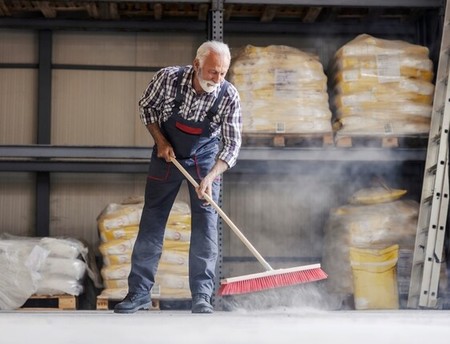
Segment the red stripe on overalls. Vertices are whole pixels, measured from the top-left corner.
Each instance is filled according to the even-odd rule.
[[[179,122],[176,122],[176,127],[182,131],[186,133],[194,135],[198,135],[202,134],[202,128],[194,128],[183,124]]]
[[[147,178],[150,179],[159,181],[163,181],[168,179],[170,172],[171,164],[167,163],[166,162],[167,166],[167,171],[165,175],[166,176],[161,177],[157,177],[148,175]]]

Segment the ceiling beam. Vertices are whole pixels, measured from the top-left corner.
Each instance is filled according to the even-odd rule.
[[[277,6],[269,5],[267,7],[266,5],[260,19],[261,22],[271,22],[275,17],[277,13]]]
[[[322,7],[311,7],[307,9],[307,12],[303,19],[303,22],[308,23],[312,23],[316,21],[322,10]]]
[[[4,0],[0,0],[0,15],[5,16],[11,16],[11,13],[8,8],[5,4]]]
[[[96,3],[87,3],[86,6],[86,10],[88,14],[91,18],[98,19],[99,17],[99,12],[98,7]]]
[[[250,4],[259,5],[269,4],[278,5],[290,5],[313,6],[333,6],[340,7],[344,6],[359,7],[416,7],[433,8],[442,7],[442,0],[364,0],[366,1],[358,0],[282,0],[226,0],[226,4],[243,4],[252,5]]]
[[[57,13],[56,9],[52,6],[49,5],[49,1],[33,1],[33,5],[41,11],[45,18],[55,18],[57,14]]]
[[[104,30],[115,31],[119,30],[140,31],[189,31],[193,32],[198,31],[204,32],[206,29],[205,22],[194,21],[190,20],[138,21],[128,20],[84,20],[64,19],[22,18],[0,17],[0,28],[29,29],[39,30],[43,29],[58,30]]]
[[[405,35],[413,35],[417,32],[414,23],[400,23],[388,20],[383,20],[379,20],[370,22],[343,22],[341,23],[333,22],[297,23],[287,22],[270,22],[266,23],[241,21],[237,22],[229,21],[224,27],[224,31],[238,33],[246,32],[261,33],[291,33],[339,35],[340,34],[358,34],[364,32],[374,35],[380,34],[384,35],[390,32],[394,32],[400,36]],[[34,19],[0,18],[0,28],[27,29],[39,30],[43,29],[58,30],[94,30],[117,31],[127,30],[128,31],[156,31],[160,32],[177,31],[204,32],[206,29],[206,22],[184,20],[144,21],[122,20],[74,20],[52,19]]]
[[[157,20],[161,20],[163,15],[163,5],[160,3],[156,3],[153,7],[154,15],[154,19]]]
[[[227,5],[231,4],[278,5],[320,6],[342,6],[365,7],[410,7],[437,8],[443,6],[443,0],[223,0]],[[160,2],[165,3],[204,3],[211,4],[213,0],[133,0],[133,2],[148,3],[156,3]],[[105,2],[109,3],[114,2],[124,2],[124,0],[96,0],[97,3]],[[60,0],[57,2],[70,2],[74,0]]]
[[[200,4],[199,7],[198,14],[198,18],[196,18],[200,21],[206,21],[208,17],[209,5],[207,4]]]

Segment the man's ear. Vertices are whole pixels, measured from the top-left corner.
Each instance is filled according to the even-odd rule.
[[[193,63],[194,69],[197,73],[200,67],[200,61],[196,58]]]

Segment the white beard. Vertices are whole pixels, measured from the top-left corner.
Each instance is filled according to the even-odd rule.
[[[220,83],[215,83],[211,81],[207,81],[203,79],[200,75],[201,75],[201,70],[200,68],[197,77],[197,78],[202,89],[207,93],[211,93],[217,89],[219,87]]]

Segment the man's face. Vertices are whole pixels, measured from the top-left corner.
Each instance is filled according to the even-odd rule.
[[[200,62],[196,59],[194,63],[197,73],[197,78],[202,90],[209,93],[214,91],[220,84],[224,79],[228,70],[229,66],[229,61],[221,57],[215,53],[211,52],[204,61],[203,66],[200,66]]]

